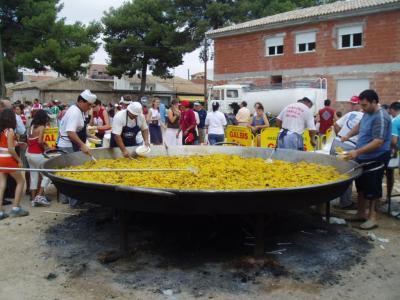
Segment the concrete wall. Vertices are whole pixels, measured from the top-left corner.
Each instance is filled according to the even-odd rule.
[[[124,77],[121,77],[121,79],[115,76],[114,79],[114,89],[119,90],[140,90],[141,83],[133,83]],[[157,90],[156,85],[147,83],[146,86],[146,91],[155,90]]]
[[[14,102],[18,100],[23,101],[32,101],[36,98],[40,99],[40,93],[38,89],[32,89],[30,90],[26,90],[16,91],[12,92],[11,101]]]

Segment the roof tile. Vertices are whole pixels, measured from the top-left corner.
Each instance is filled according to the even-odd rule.
[[[333,14],[342,13],[365,8],[370,8],[396,3],[400,3],[400,0],[347,0],[345,1],[339,1],[328,4],[301,9],[286,12],[250,21],[225,27],[209,31],[206,33],[211,37],[220,34],[235,34],[235,31],[257,29],[255,28],[271,25],[276,25],[281,23],[321,16],[327,16]]]

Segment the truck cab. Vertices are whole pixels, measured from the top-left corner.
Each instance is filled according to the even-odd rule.
[[[212,102],[219,102],[220,106],[220,111],[226,113],[233,113],[233,109],[230,104],[236,103],[238,104],[243,101],[244,89],[248,86],[244,85],[222,85],[220,86],[214,86],[210,91],[209,111],[212,111]]]
[[[251,113],[255,112],[253,106],[258,102],[264,106],[265,112],[269,115],[276,116],[288,105],[297,101],[305,97],[309,98],[314,104],[311,110],[315,115],[323,106],[323,102],[327,97],[327,86],[325,78],[319,78],[316,80],[298,81],[288,82],[278,88],[273,85],[265,86],[261,87],[247,84],[231,84],[215,86],[210,90],[210,94],[209,111],[212,111],[212,102],[219,102],[220,106],[220,111],[228,115],[235,114],[239,108],[239,104],[243,101],[247,101],[247,106]]]

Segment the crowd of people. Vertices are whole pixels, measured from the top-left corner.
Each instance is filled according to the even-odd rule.
[[[124,98],[117,104],[104,105],[90,90],[84,90],[73,105],[67,105],[55,100],[43,105],[37,98],[32,103],[16,101],[13,105],[7,100],[0,100],[0,166],[15,168],[24,166],[34,169],[39,169],[45,160],[44,153],[48,146],[44,140],[45,127],[58,127],[57,148],[65,153],[81,151],[91,156],[91,148],[87,145],[88,129],[93,132],[102,145],[109,134],[109,146],[120,149],[124,157],[130,158],[131,154],[127,148],[131,146],[146,145],[159,145],[172,146],[205,144],[214,145],[222,144],[225,140],[226,115],[219,111],[219,102],[213,102],[211,111],[207,112],[199,102],[179,101],[173,100],[168,107],[155,96],[148,105],[147,100],[140,101]],[[277,141],[277,148],[304,151],[304,133],[307,128],[310,135],[311,143],[315,146],[315,135],[325,135],[329,129],[333,129],[337,136],[332,144],[331,154],[335,154],[338,147],[346,151],[348,158],[361,163],[375,161],[386,165],[400,144],[400,102],[394,102],[388,109],[391,115],[379,103],[379,97],[374,90],[366,90],[358,96],[353,96],[349,101],[349,112],[341,117],[331,106],[331,100],[325,100],[324,106],[315,117],[312,110],[313,102],[305,97],[285,107],[276,118],[276,124],[280,129]],[[344,209],[357,209],[357,214],[351,219],[363,221],[360,228],[369,229],[377,227],[376,214],[376,202],[382,195],[383,169],[370,173],[366,173],[356,180],[358,195],[357,206],[351,199],[352,186],[341,196],[339,206]],[[262,130],[270,126],[265,109],[261,103],[255,103],[253,115],[243,100],[238,108],[235,118],[235,124],[248,127],[257,138],[257,145],[260,145],[259,137]],[[24,216],[29,213],[20,206],[25,181],[21,172],[14,170],[2,170],[0,174],[0,199],[3,199],[7,184],[7,174],[15,180],[14,201],[11,211],[7,215],[0,202],[0,220],[9,216]],[[32,206],[51,205],[43,192],[51,181],[33,170],[28,177]],[[65,197],[65,201],[72,206],[79,204],[77,200]],[[26,151],[18,150],[18,141],[27,143]]]

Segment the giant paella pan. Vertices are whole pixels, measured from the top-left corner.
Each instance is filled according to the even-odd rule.
[[[330,201],[344,193],[351,181],[362,174],[363,170],[358,164],[352,161],[343,161],[331,156],[321,154],[277,149],[273,154],[272,159],[293,162],[304,162],[315,163],[335,167],[341,174],[348,173],[346,178],[325,184],[286,188],[245,189],[237,190],[202,190],[158,188],[148,188],[95,183],[62,177],[55,173],[45,173],[53,182],[60,192],[74,198],[101,205],[123,210],[143,212],[186,214],[260,214],[277,211],[305,207]],[[232,155],[239,155],[245,158],[255,157],[266,158],[270,157],[272,149],[222,146],[183,146],[181,147],[169,147],[167,151],[164,147],[153,147],[149,156],[176,156],[209,155],[221,153]],[[44,169],[65,168],[83,164],[91,159],[81,152],[76,152],[49,159],[44,165]],[[96,149],[93,153],[97,159],[114,159],[122,157],[119,149]],[[134,152],[134,147],[129,149]]]

